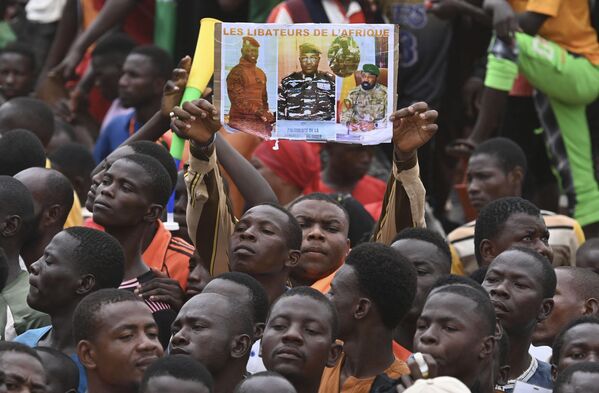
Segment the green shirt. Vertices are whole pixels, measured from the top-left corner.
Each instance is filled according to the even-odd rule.
[[[25,271],[21,271],[13,282],[7,284],[0,294],[0,340],[6,340],[6,332],[16,331],[17,335],[21,334],[30,329],[46,326],[52,324],[49,316],[33,309],[29,307],[26,300],[29,292],[29,274]],[[7,326],[9,318],[8,311],[12,314],[13,326]],[[15,337],[7,337],[10,339]]]

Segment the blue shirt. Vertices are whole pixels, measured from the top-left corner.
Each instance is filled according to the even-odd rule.
[[[41,328],[27,330],[22,334],[16,337],[14,341],[26,345],[30,347],[36,347],[41,339],[51,330],[52,326],[46,326]],[[70,355],[70,356],[77,366],[79,370],[79,380],[78,393],[86,393],[87,389],[87,378],[86,371],[84,367],[78,358],[77,354]]]
[[[504,392],[508,393],[512,393],[514,389],[514,385],[516,381],[521,381],[529,384],[548,389],[553,389],[553,383],[551,377],[551,365],[545,362],[537,360],[533,357],[530,365],[526,371],[515,380],[510,380],[504,387]]]
[[[95,144],[93,155],[96,162],[98,164],[125,141],[130,135],[130,129],[133,122],[133,132],[137,132],[141,128],[141,124],[135,120],[135,110],[130,113],[114,117],[101,132]]]

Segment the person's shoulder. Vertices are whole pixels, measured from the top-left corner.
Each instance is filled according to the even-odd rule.
[[[290,83],[295,81],[302,80],[303,78],[300,72],[292,72],[292,73],[286,76],[282,79],[281,84],[285,86],[286,85]]]
[[[121,128],[125,127],[130,122],[131,118],[135,115],[135,110],[130,112],[114,116],[106,125],[105,130],[107,132],[112,132]]]
[[[332,73],[324,71],[317,71],[317,75],[316,73],[317,78],[327,80],[334,83],[335,77]]]
[[[14,339],[14,341],[31,347],[35,347],[41,339],[43,337],[51,330],[52,326],[50,325],[39,328],[30,329],[19,335]]]
[[[382,84],[378,83],[377,83],[375,87],[375,91],[376,91],[387,94],[387,87]]]

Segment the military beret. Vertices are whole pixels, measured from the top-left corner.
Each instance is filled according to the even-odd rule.
[[[259,42],[252,37],[248,36],[245,36],[241,39],[243,39],[243,43],[244,45],[248,45],[248,44],[255,47],[260,47],[260,46]]]
[[[320,54],[321,52],[316,46],[310,43],[303,43],[305,44],[301,44],[299,48],[300,52],[300,54],[311,53],[315,53]]]
[[[365,64],[363,67],[363,72],[369,73],[373,75],[379,76],[380,72],[379,68],[376,65],[372,64]]]

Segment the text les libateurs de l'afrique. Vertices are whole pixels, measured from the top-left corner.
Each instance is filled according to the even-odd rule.
[[[327,29],[315,28],[294,28],[290,27],[282,28],[262,28],[250,27],[246,28],[236,27],[223,27],[223,35],[228,36],[271,36],[276,37],[297,36],[301,37],[328,36],[342,36],[365,37],[389,37],[389,29],[382,29],[373,27],[339,28],[331,28]]]

